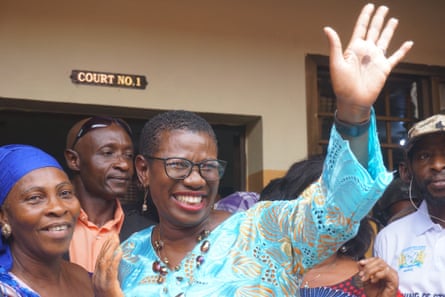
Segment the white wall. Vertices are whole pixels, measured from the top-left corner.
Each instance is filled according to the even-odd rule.
[[[188,0],[155,1],[147,0],[71,1],[49,0],[0,0],[0,97],[62,102],[85,103],[158,109],[182,108],[199,111],[263,116],[263,165],[265,170],[286,170],[293,161],[307,156],[306,137],[306,109],[304,60],[306,53],[328,55],[327,41],[322,31],[323,26],[330,25],[337,30],[346,45],[358,12],[366,1],[352,0],[279,0]],[[389,0],[392,15],[398,17],[401,23],[393,45],[400,45],[403,40],[414,39],[415,46],[405,62],[439,65],[445,65],[445,21],[443,17],[445,1]],[[72,83],[69,76],[72,69],[78,69],[146,75],[150,83],[145,91],[104,87],[79,86]]]

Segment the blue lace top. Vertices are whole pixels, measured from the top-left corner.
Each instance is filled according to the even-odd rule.
[[[153,263],[159,259],[151,243],[152,226],[133,235],[122,244],[124,254],[119,269],[119,277],[125,296],[256,296],[299,296],[300,277],[305,271],[334,253],[344,242],[355,236],[361,219],[366,216],[392,179],[392,175],[384,167],[376,131],[374,114],[372,114],[369,136],[369,154],[368,171],[361,166],[349,148],[348,144],[333,127],[322,177],[308,188],[299,199],[287,201],[259,202],[246,211],[234,214],[211,232],[207,239],[212,245],[204,257],[204,262],[197,268],[196,258],[202,254],[200,243],[183,259],[178,270],[168,270],[163,283],[158,283],[159,273],[153,271]]]

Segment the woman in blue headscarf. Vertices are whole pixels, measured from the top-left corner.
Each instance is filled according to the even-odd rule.
[[[75,264],[63,260],[63,255],[67,252],[75,224],[80,212],[80,205],[74,194],[73,187],[65,172],[55,159],[38,148],[26,145],[13,144],[0,147],[0,285],[0,296],[52,296],[94,296],[90,277],[87,271]]]

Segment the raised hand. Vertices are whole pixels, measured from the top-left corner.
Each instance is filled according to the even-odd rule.
[[[385,25],[385,20],[388,10],[387,6],[380,6],[374,14],[374,4],[366,4],[362,10],[355,25],[351,39],[344,53],[341,42],[337,33],[331,27],[325,27],[324,31],[328,38],[330,46],[330,70],[333,88],[337,98],[337,117],[344,122],[359,123],[366,121],[369,117],[370,108],[374,103],[392,69],[404,58],[413,45],[413,41],[406,41],[390,56],[386,57],[386,51],[399,21],[394,18],[389,19]]]
[[[118,278],[118,267],[122,256],[122,252],[119,245],[119,237],[115,234],[107,239],[98,256],[95,269],[93,276],[93,284],[95,295],[95,297],[123,297],[124,295],[121,290]]]
[[[366,295],[368,297],[393,297],[397,296],[398,292],[398,276],[396,271],[392,268],[383,260],[379,258],[375,257],[374,258],[370,258],[359,261],[359,276],[360,276],[364,286]]]

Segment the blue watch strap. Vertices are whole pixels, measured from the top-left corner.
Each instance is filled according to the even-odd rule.
[[[340,121],[337,117],[337,111],[335,111],[334,118],[335,127],[340,134],[343,135],[351,137],[356,137],[360,136],[366,132],[368,131],[370,124],[370,120],[367,121],[359,124],[351,124],[344,122]]]

